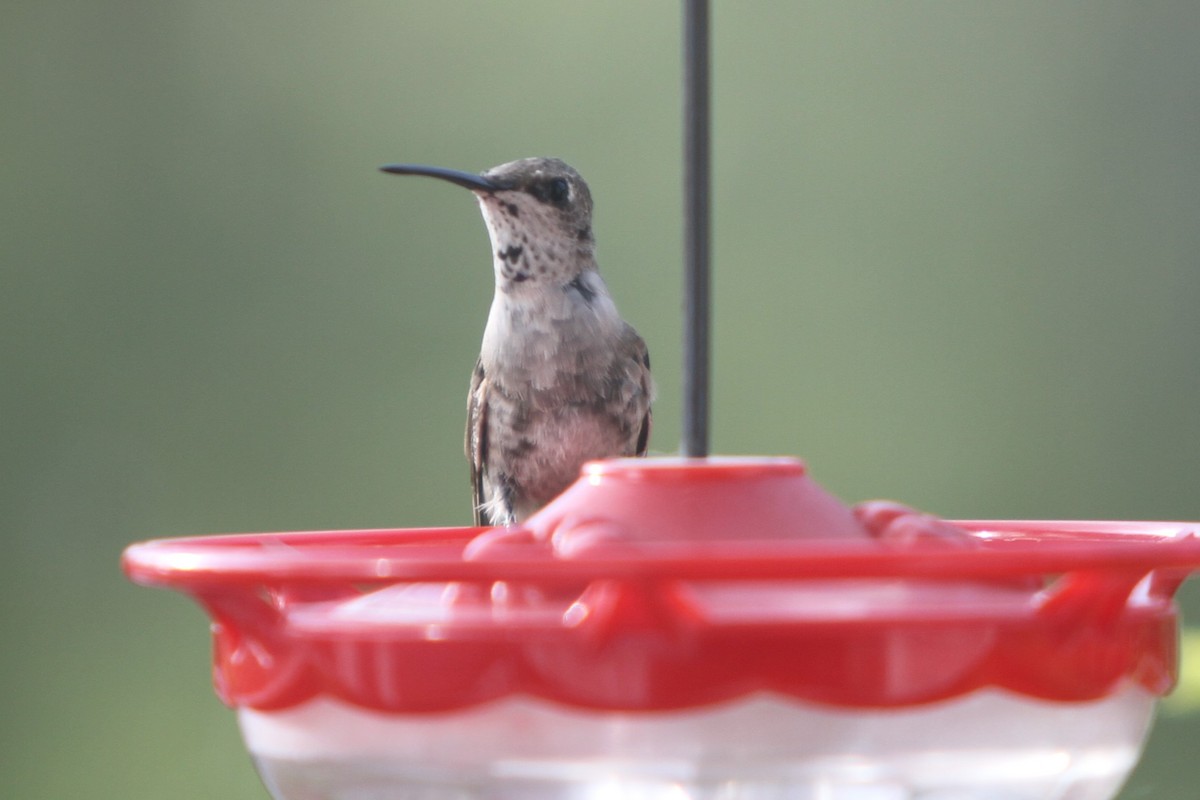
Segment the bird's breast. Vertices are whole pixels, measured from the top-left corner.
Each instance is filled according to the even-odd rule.
[[[490,311],[481,349],[481,359],[488,375],[515,396],[559,392],[575,395],[578,389],[584,397],[592,390],[578,385],[585,377],[602,375],[619,355],[620,340],[623,324],[613,308],[610,316],[604,308],[583,307],[567,298],[533,297],[517,301],[498,292]]]

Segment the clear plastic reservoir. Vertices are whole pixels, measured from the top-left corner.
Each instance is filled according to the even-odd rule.
[[[1100,700],[1082,703],[1038,701],[999,690],[987,690],[921,707],[883,710],[834,709],[762,694],[709,709],[670,713],[590,712],[514,697],[471,710],[425,715],[381,714],[323,698],[281,712],[238,711],[244,737],[265,781],[278,800],[1106,800],[1113,797],[1137,759],[1156,698],[1140,687],[1131,685]]]

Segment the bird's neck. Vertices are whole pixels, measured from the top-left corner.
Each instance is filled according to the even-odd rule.
[[[591,248],[573,242],[493,235],[492,240],[493,269],[497,291],[515,295],[534,295],[546,290],[569,283],[577,275],[597,271],[597,265]]]

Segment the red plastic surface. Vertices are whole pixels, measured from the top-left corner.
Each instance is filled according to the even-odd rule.
[[[311,532],[191,538],[134,544],[123,556],[124,569],[136,582],[181,590],[196,598],[214,618],[216,686],[228,704],[280,710],[322,694],[385,712],[428,712],[463,708],[518,693],[585,708],[655,710],[696,707],[762,691],[839,706],[892,707],[923,703],[993,686],[1060,702],[1096,699],[1131,681],[1163,695],[1175,680],[1177,620],[1171,594],[1200,560],[1195,524],[1131,522],[943,522],[894,504],[872,503],[848,510],[809,479],[801,462],[787,459],[619,461],[588,465],[580,481],[521,528]]]

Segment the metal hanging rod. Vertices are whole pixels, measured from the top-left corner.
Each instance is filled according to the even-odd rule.
[[[684,254],[684,303],[683,424],[682,455],[689,457],[706,457],[709,451],[710,339],[711,318],[710,277],[710,174],[711,160],[710,137],[710,13],[708,0],[683,0],[683,44]]]

